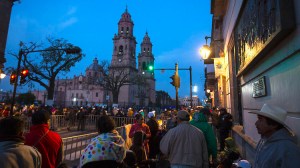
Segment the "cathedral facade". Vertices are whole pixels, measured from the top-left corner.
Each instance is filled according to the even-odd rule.
[[[122,107],[135,106],[135,105],[142,106],[153,106],[155,103],[155,84],[154,71],[148,71],[144,69],[149,65],[154,65],[154,56],[152,53],[152,44],[147,31],[140,46],[140,53],[136,56],[136,39],[133,34],[134,24],[128,11],[126,7],[126,9],[118,23],[118,31],[113,38],[113,47],[111,63],[110,64],[109,75],[117,75],[127,74],[128,81],[136,81],[136,78],[143,79],[144,83],[128,82],[122,85],[119,90],[118,98],[118,105]],[[103,78],[102,67],[100,66],[97,58],[95,58],[92,64],[86,68],[85,73],[69,79],[57,79],[55,83],[54,104],[64,106],[79,106],[90,105],[88,106],[98,105],[103,106],[115,103],[113,100],[113,92],[109,91],[103,87],[103,83],[101,79]]]

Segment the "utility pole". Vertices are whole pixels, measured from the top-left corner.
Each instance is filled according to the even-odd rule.
[[[18,78],[20,74],[20,65],[23,53],[23,51],[21,47],[22,47],[22,41],[20,44],[20,47],[18,55],[18,62],[16,72],[16,77],[14,82],[14,86],[12,99],[10,112],[10,116],[13,116],[14,107],[16,92],[17,87],[18,83]]]
[[[178,88],[179,88],[178,84],[175,85],[176,95],[176,109],[178,112],[179,107],[178,92]],[[179,77],[178,74],[178,63],[175,63],[175,78],[176,76]]]
[[[190,73],[190,103],[191,109],[193,107],[193,103],[192,94],[192,68],[190,65],[189,69]]]

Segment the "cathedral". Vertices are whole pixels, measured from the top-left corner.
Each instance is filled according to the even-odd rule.
[[[113,38],[113,46],[112,57],[108,74],[120,77],[125,73],[128,81],[139,79],[143,79],[144,83],[135,83],[129,82],[122,84],[117,92],[108,90],[103,87],[103,75],[102,67],[100,66],[97,58],[94,59],[91,65],[86,68],[85,73],[77,76],[76,75],[72,78],[58,79],[55,81],[54,104],[62,106],[92,106],[96,105],[101,106],[111,105],[117,102],[119,107],[123,107],[138,106],[142,107],[147,106],[153,106],[155,103],[155,84],[154,71],[148,71],[144,68],[150,65],[154,65],[154,56],[152,53],[152,44],[148,32],[146,32],[140,46],[140,51],[138,55],[136,55],[136,46],[137,42],[133,32],[134,24],[126,7],[125,11],[121,16],[121,18],[118,23],[118,31]]]

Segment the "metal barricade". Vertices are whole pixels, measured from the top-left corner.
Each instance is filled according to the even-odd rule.
[[[78,122],[78,120],[77,119],[71,120],[66,120],[65,116],[63,115],[51,115],[51,119],[50,126],[51,130],[58,131],[62,130],[66,130],[68,126],[71,127],[71,130],[77,130]],[[86,115],[85,118],[85,130],[92,131],[96,131],[97,129],[97,121],[100,116],[101,115]],[[134,117],[121,117],[109,116],[112,117],[114,120],[117,128],[125,125],[134,123]],[[31,117],[23,116],[21,116],[25,123],[25,125],[24,132],[28,132],[32,124],[31,119]]]
[[[64,138],[62,138],[64,145],[64,153],[65,157],[64,158],[64,162],[70,166],[77,166],[79,163],[80,157],[82,153],[82,152],[85,148],[91,141],[91,139],[97,136],[98,134],[98,132],[93,132],[93,133],[75,136]]]

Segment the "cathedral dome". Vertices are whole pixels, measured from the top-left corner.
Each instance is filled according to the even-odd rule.
[[[98,60],[96,57],[93,61],[93,63],[89,66],[88,67],[86,70],[98,71],[102,69],[102,67],[98,64]]]

